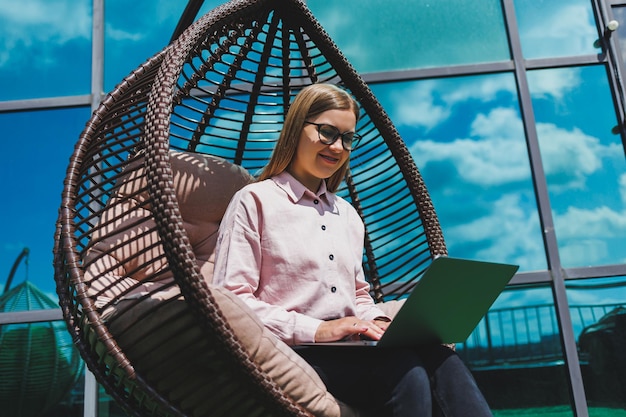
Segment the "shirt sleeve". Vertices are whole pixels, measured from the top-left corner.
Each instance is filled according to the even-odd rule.
[[[316,331],[322,321],[293,311],[288,311],[279,305],[271,304],[259,299],[255,294],[260,284],[260,276],[262,256],[262,251],[260,238],[263,226],[261,206],[252,193],[248,193],[245,188],[233,197],[222,220],[216,251],[216,261],[213,281],[215,285],[220,285],[231,291],[242,299],[255,313],[267,328],[281,340],[289,345],[314,342]]]

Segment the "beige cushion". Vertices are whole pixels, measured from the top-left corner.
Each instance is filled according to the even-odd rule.
[[[177,401],[183,401],[194,410],[193,415],[204,415],[211,406],[210,392],[215,389],[206,376],[215,360],[211,347],[202,337],[203,331],[197,326],[176,286],[156,293],[138,303],[133,300],[122,301],[117,307],[124,313],[107,318],[112,332],[117,335],[118,341],[133,360],[135,367],[165,391],[172,393],[170,398]],[[316,416],[337,417],[353,411],[345,407],[342,414],[339,404],[329,392],[314,370],[296,353],[267,330],[253,312],[236,296],[227,290],[210,285],[210,290],[222,313],[250,358],[288,395],[295,401]],[[173,363],[169,368],[166,361],[174,355],[180,356],[186,360]],[[187,398],[188,393],[195,390],[204,391],[204,395],[198,394],[197,400]],[[180,374],[182,382],[173,374]],[[228,380],[223,380],[222,384],[229,384]]]
[[[155,281],[172,279],[171,273],[167,268],[167,263],[151,210],[143,159],[138,159],[125,168],[125,174],[119,180],[120,186],[109,202],[91,239],[97,242],[88,252],[85,258],[87,269],[86,279],[90,282],[91,295],[99,298],[101,304],[107,300],[127,294],[130,288],[135,292],[142,292],[142,288],[137,287],[137,281]],[[176,196],[185,230],[203,275],[209,282],[213,276],[214,253],[220,221],[233,194],[254,179],[245,169],[214,156],[181,152],[170,152],[170,159]]]
[[[313,368],[289,347],[274,336],[260,321],[252,311],[236,296],[224,288],[213,287],[212,292],[228,322],[233,328],[236,335],[250,355],[253,361],[259,365],[285,392],[299,404],[317,416],[340,416],[339,405],[332,395],[327,391],[325,386]]]

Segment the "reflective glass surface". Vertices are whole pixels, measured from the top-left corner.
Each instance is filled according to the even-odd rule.
[[[569,403],[566,374],[556,315],[552,298],[552,292],[549,286],[538,287],[510,287],[501,294],[490,310],[465,343],[457,344],[457,351],[472,371],[495,416],[534,416],[538,415],[565,416],[572,415]],[[551,410],[556,414],[547,414],[546,410]]]
[[[0,114],[0,128],[3,138],[3,150],[0,154],[0,193],[3,202],[0,206],[0,217],[3,221],[3,231],[0,235],[0,283],[4,284],[14,262],[25,246],[30,249],[28,264],[20,263],[13,280],[13,286],[27,280],[41,290],[50,294],[56,300],[52,261],[53,238],[64,179],[70,155],[90,113],[88,108],[22,112]]]
[[[510,56],[503,19],[500,0],[478,0],[469,2],[464,0],[432,1],[420,0],[398,0],[383,2],[376,0],[346,0],[342,1],[308,0],[307,5],[351,63],[359,72],[369,72],[451,65],[456,65],[508,60]]]
[[[561,260],[564,266],[571,267],[623,263],[626,258],[626,171],[626,161],[620,136],[612,133],[612,129],[617,123],[605,70],[602,66],[591,66],[531,71],[528,75],[542,159],[546,176]]]
[[[452,256],[519,264],[522,271],[545,269],[545,258],[523,129],[517,99],[515,83],[511,73],[375,85],[371,87],[400,132],[423,175],[438,214],[449,251]]]
[[[84,404],[84,377],[81,375],[75,385],[69,388],[67,394],[57,403],[51,407],[48,411],[44,413],[41,417],[76,417],[83,416]],[[99,414],[98,417],[107,417],[107,415]]]
[[[542,58],[596,54],[601,51],[594,44],[599,37],[590,0],[570,0],[566,1],[550,0],[514,0],[515,9],[524,58]]]
[[[547,269],[514,74],[495,74],[371,85],[407,143],[433,197],[451,255],[520,264],[522,272]],[[622,139],[611,132],[617,122],[604,66],[532,70],[528,75],[539,142],[562,264],[566,267],[624,264],[626,253],[626,166]],[[363,73],[506,61],[510,59],[501,0],[391,0],[307,0],[307,4],[356,69]],[[0,113],[3,150],[0,154],[0,218],[4,219],[0,242],[0,289],[20,251],[29,247],[29,260],[18,265],[12,286],[28,280],[53,298],[52,240],[67,163],[90,112],[88,108]],[[549,286],[517,287],[508,287],[468,340],[458,346],[497,416],[573,416],[552,294]],[[88,94],[90,90],[92,21],[91,0],[0,0],[0,101]],[[623,307],[626,303],[626,277],[567,281],[567,293],[591,417],[626,417],[624,355],[615,355],[626,348]],[[106,0],[105,5],[105,91],[110,91],[121,79],[167,44],[188,0],[163,2]],[[601,52],[594,44],[598,37],[590,0],[513,0],[525,59],[594,55]],[[45,417],[78,416],[83,414],[83,378]],[[126,414],[100,389],[99,417],[120,417]],[[626,8],[615,6],[611,11],[622,24],[615,35],[626,52]],[[206,0],[201,9],[202,14],[226,0]]]
[[[84,401],[85,381],[84,372],[77,383],[70,389],[66,396],[41,417],[77,417],[91,415],[87,413],[83,414],[84,406]],[[98,390],[97,417],[125,417],[129,416],[105,391],[103,387],[98,384]]]
[[[168,44],[187,2],[186,0],[175,0],[164,2],[158,2],[143,0],[129,2],[122,0],[107,0],[105,4],[105,91],[109,91],[133,70],[162,49]]]
[[[626,277],[616,277],[579,280],[567,283],[567,292],[575,335],[576,336],[587,400],[590,407],[590,415],[626,416],[626,358],[623,353],[626,346]],[[605,414],[600,413],[605,410]]]
[[[2,416],[21,417],[35,416],[42,417],[65,417],[82,415],[82,374],[84,367],[64,321],[25,323],[0,325],[0,402]],[[18,304],[23,307],[30,302],[41,308],[41,294],[24,288],[16,288],[16,291],[6,293],[2,300],[9,303],[0,303],[3,311],[17,311],[22,309],[13,310],[11,304]]]
[[[32,0],[25,2],[17,2],[10,0],[0,0],[0,100],[13,100],[46,97],[81,95],[90,93],[91,41],[91,0],[61,1]]]

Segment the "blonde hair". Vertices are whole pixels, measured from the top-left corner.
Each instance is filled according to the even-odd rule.
[[[359,117],[359,106],[355,99],[346,91],[332,84],[313,84],[302,89],[295,98],[288,111],[278,140],[274,149],[269,163],[265,166],[258,179],[260,181],[282,173],[289,167],[295,155],[305,121],[329,110],[353,110],[357,121]],[[326,182],[327,189],[332,192],[336,191],[344,178],[349,166],[349,158]]]

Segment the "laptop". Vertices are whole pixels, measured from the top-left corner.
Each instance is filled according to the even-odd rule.
[[[379,341],[355,340],[306,344],[301,346],[366,346],[389,347],[409,347],[432,343],[460,343],[466,340],[520,267],[515,265],[486,262],[447,257],[438,257],[428,267]]]

